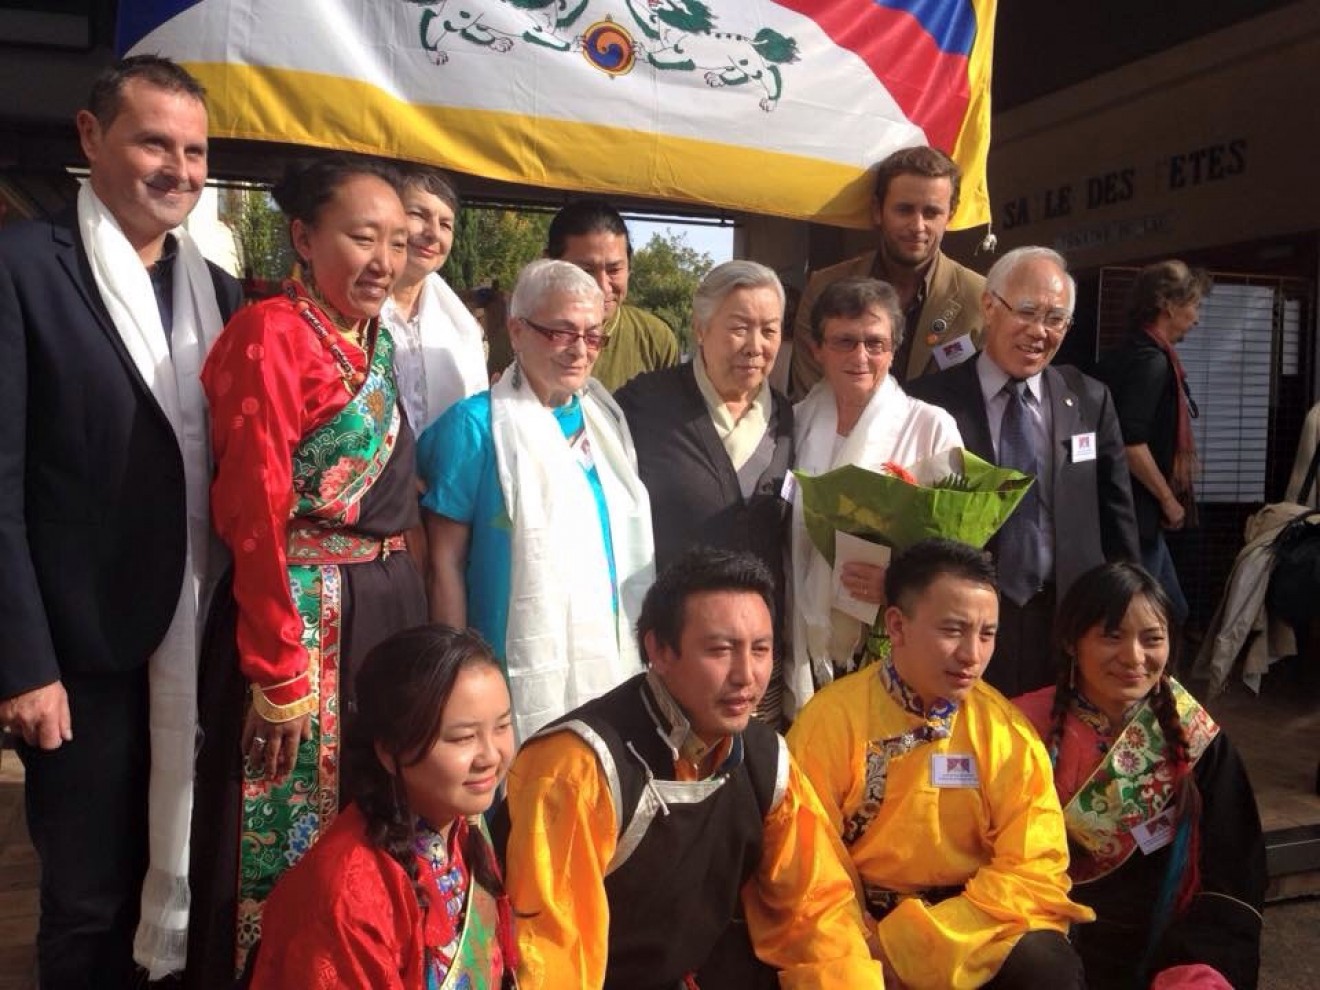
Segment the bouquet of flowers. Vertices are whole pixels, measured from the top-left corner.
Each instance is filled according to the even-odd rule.
[[[994,466],[966,450],[953,449],[904,468],[887,463],[880,473],[850,465],[814,477],[795,472],[801,496],[804,523],[813,544],[830,564],[834,563],[836,530],[899,550],[927,537],[945,537],[983,548],[1012,512],[1035,479],[1019,472]],[[867,648],[867,661],[888,652],[881,614],[873,625]]]

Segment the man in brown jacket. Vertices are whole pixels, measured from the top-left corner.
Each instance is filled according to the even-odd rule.
[[[939,249],[946,227],[957,207],[961,174],[956,162],[938,150],[925,146],[902,149],[890,155],[876,167],[876,182],[871,219],[880,239],[876,250],[811,273],[796,316],[794,339],[809,340],[811,309],[824,287],[847,276],[862,275],[885,280],[897,289],[905,318],[904,345],[894,357],[890,372],[900,384],[930,372],[950,367],[974,355],[980,345],[980,300],[985,278],[945,256]],[[809,347],[793,347],[789,397],[800,401],[820,377],[820,368]]]

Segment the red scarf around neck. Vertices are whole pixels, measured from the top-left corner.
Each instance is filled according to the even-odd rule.
[[[1174,493],[1190,513],[1194,500],[1194,480],[1199,471],[1199,466],[1187,392],[1187,376],[1174,346],[1151,327],[1146,327],[1143,332],[1166,356],[1174,373],[1177,414],[1176,441],[1171,483]]]

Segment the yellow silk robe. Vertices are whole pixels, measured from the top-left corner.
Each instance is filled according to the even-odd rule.
[[[507,847],[506,884],[515,913],[521,961],[518,974],[520,990],[598,990],[605,979],[609,914],[603,872],[615,853],[618,825],[609,786],[593,751],[575,733],[563,731],[529,741],[519,753],[507,781],[511,829]],[[785,797],[764,819],[762,862],[743,888],[742,900],[753,945],[761,961],[780,970],[780,986],[786,990],[879,990],[882,986],[881,966],[870,958],[865,929],[837,836],[798,768],[791,764]]]
[[[860,885],[909,894],[937,887],[962,887],[964,892],[931,906],[917,896],[904,900],[877,924],[877,936],[886,958],[904,984],[916,988],[977,988],[994,976],[1019,936],[1030,930],[1068,931],[1069,923],[1093,920],[1090,910],[1069,901],[1068,858],[1064,823],[1046,753],[1030,724],[995,690],[979,682],[953,715],[949,737],[925,743],[889,761],[883,801],[870,825],[848,850]],[[864,801],[867,741],[893,738],[922,725],[924,719],[907,711],[885,690],[876,664],[827,686],[804,709],[788,735],[791,752],[816,791],[838,834]],[[937,787],[932,779],[935,756],[973,756],[979,785],[972,787]]]

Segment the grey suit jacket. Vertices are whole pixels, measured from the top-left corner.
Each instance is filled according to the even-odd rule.
[[[1124,445],[1112,399],[1105,385],[1070,366],[1046,367],[1044,374],[1052,416],[1053,464],[1051,476],[1037,481],[1049,485],[1053,508],[1055,585],[1060,599],[1080,574],[1108,560],[1121,559],[1140,562],[1139,543]],[[942,407],[954,416],[966,448],[991,463],[996,461],[988,418],[974,359],[947,370],[909,383],[907,389],[912,396]],[[1093,460],[1074,461],[1072,454],[1072,436],[1094,432],[1097,453]]]

